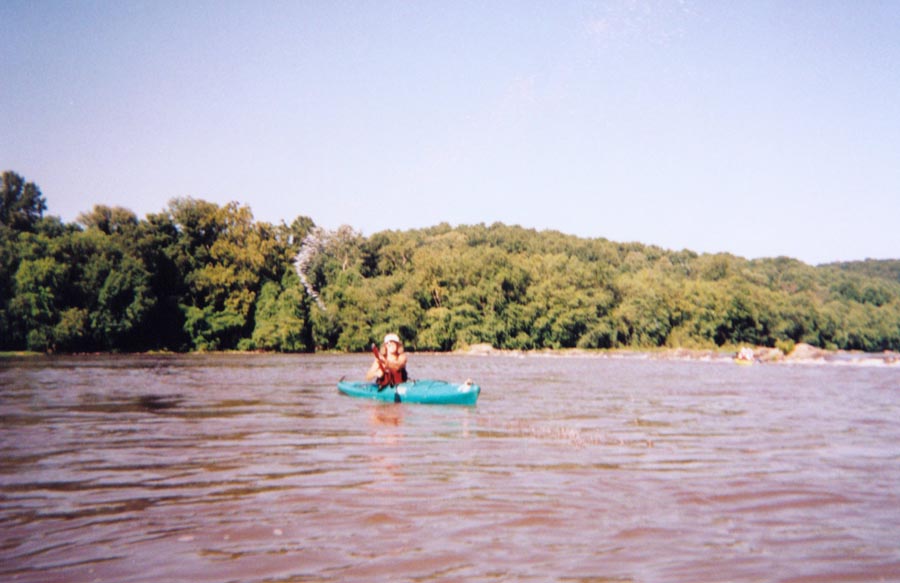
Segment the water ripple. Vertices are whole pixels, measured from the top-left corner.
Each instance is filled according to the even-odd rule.
[[[0,579],[15,581],[402,581],[853,581],[900,580],[900,470],[898,373],[886,367],[735,367],[722,363],[674,363],[626,359],[412,355],[417,377],[477,379],[484,391],[477,407],[422,407],[365,402],[338,395],[334,380],[361,374],[369,362],[367,356],[148,355],[66,357],[0,360]]]

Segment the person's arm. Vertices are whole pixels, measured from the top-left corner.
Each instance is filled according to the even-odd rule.
[[[407,354],[404,352],[397,355],[396,360],[390,361],[386,363],[388,367],[392,370],[397,371],[401,370],[405,368],[407,363]]]
[[[372,381],[376,380],[382,376],[382,372],[380,364],[378,360],[374,359],[372,364],[367,372],[365,377],[367,381]]]

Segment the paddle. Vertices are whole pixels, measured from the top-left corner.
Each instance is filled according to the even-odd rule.
[[[378,390],[379,392],[388,386],[394,386],[402,382],[402,377],[399,371],[390,370],[388,367],[376,345],[373,342],[371,349],[377,360],[380,368],[382,372],[382,376],[378,383]]]

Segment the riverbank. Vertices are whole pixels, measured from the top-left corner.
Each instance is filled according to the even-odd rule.
[[[588,357],[618,359],[726,362],[734,361],[737,354],[737,350],[670,348],[652,349],[648,350],[626,349],[590,350],[582,349],[548,349],[524,351],[496,349],[488,344],[477,344],[453,352],[459,354],[481,356],[511,356],[516,357],[537,356],[560,357]],[[887,351],[880,353],[868,353],[859,351],[827,350],[800,343],[787,355],[777,348],[761,347],[752,347],[754,364],[792,364],[797,365],[816,364],[870,366],[900,366],[900,353],[893,351]]]
[[[564,358],[569,357],[583,357],[607,359],[689,361],[712,362],[733,362],[738,353],[735,349],[698,349],[676,348],[640,349],[627,348],[621,349],[555,349],[519,350],[497,349],[488,344],[477,344],[449,352],[417,352],[421,354],[450,354],[474,356],[535,357]],[[800,343],[787,355],[777,348],[754,347],[752,364],[825,365],[879,366],[900,366],[900,352],[886,351],[879,353],[868,353],[859,351],[827,350]],[[52,355],[25,351],[0,351],[0,361],[22,358],[40,358],[48,356],[76,356],[86,354],[97,355],[105,353],[72,353]],[[163,351],[152,351],[138,354],[151,355],[205,354],[268,355],[280,353],[266,351],[220,351],[179,353]],[[337,351],[324,351],[330,354],[344,354]]]

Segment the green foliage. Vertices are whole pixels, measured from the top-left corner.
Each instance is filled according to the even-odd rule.
[[[232,203],[222,207],[207,202],[190,199],[177,199],[171,205],[171,219],[177,230],[175,243],[170,251],[172,260],[182,275],[186,288],[179,304],[184,314],[184,329],[196,350],[234,349],[253,332],[252,314],[257,295],[265,280],[274,279],[285,270],[287,255],[284,251],[284,242],[278,239],[270,225],[254,222],[249,208]]]
[[[252,335],[252,345],[259,349],[283,352],[304,352],[313,350],[311,323],[308,318],[308,302],[295,272],[287,272],[280,283],[269,281],[263,285],[256,306],[255,326]]]
[[[52,331],[57,322],[59,315],[58,295],[64,280],[65,268],[50,256],[34,259],[26,259],[20,263],[15,275],[15,283],[16,293],[11,305],[11,310],[26,330],[26,349],[36,351],[45,351],[53,348],[53,336]]]
[[[149,285],[150,276],[138,260],[130,257],[123,257],[105,277],[99,291],[95,310],[90,315],[91,328],[98,337],[98,341],[108,348],[114,348],[126,345],[130,334],[142,324],[144,319],[156,301],[151,295]]]
[[[849,273],[860,275],[870,278],[875,278],[884,279],[891,282],[900,282],[900,259],[880,260],[868,259],[864,261],[849,262],[829,264],[825,267]]]
[[[53,329],[53,336],[56,348],[61,351],[76,351],[92,343],[89,322],[89,315],[87,310],[82,308],[66,308],[60,315],[59,321]]]
[[[36,225],[43,215],[43,211],[47,209],[46,202],[39,188],[33,183],[27,182],[19,175],[10,171],[5,171],[0,177],[0,224],[15,231],[34,231]]]
[[[793,350],[796,344],[793,340],[788,339],[786,340],[777,340],[775,344],[775,348],[779,349],[782,353],[786,354],[790,354]]]
[[[900,260],[870,261],[813,267],[785,257],[749,261],[729,254],[704,255],[631,243],[624,244],[499,224],[452,227],[446,224],[420,230],[379,232],[367,237],[346,226],[331,232],[317,227],[308,216],[277,226],[255,221],[249,208],[233,203],[222,206],[189,198],[173,199],[166,210],[140,219],[127,209],[98,205],[70,225],[42,214],[47,206],[38,188],[14,173],[3,173],[0,213],[0,349],[54,351],[167,349],[174,350],[254,349],[291,352],[326,350],[364,351],[387,332],[398,332],[411,349],[444,351],[482,342],[505,349],[652,347],[716,347],[750,344],[789,349],[801,341],[822,347],[876,351],[900,348]]]
[[[132,211],[118,207],[108,207],[104,205],[95,205],[93,209],[90,213],[81,213],[77,221],[89,229],[94,228],[108,235],[119,233],[127,235],[134,232],[138,224],[138,220],[136,216]]]

